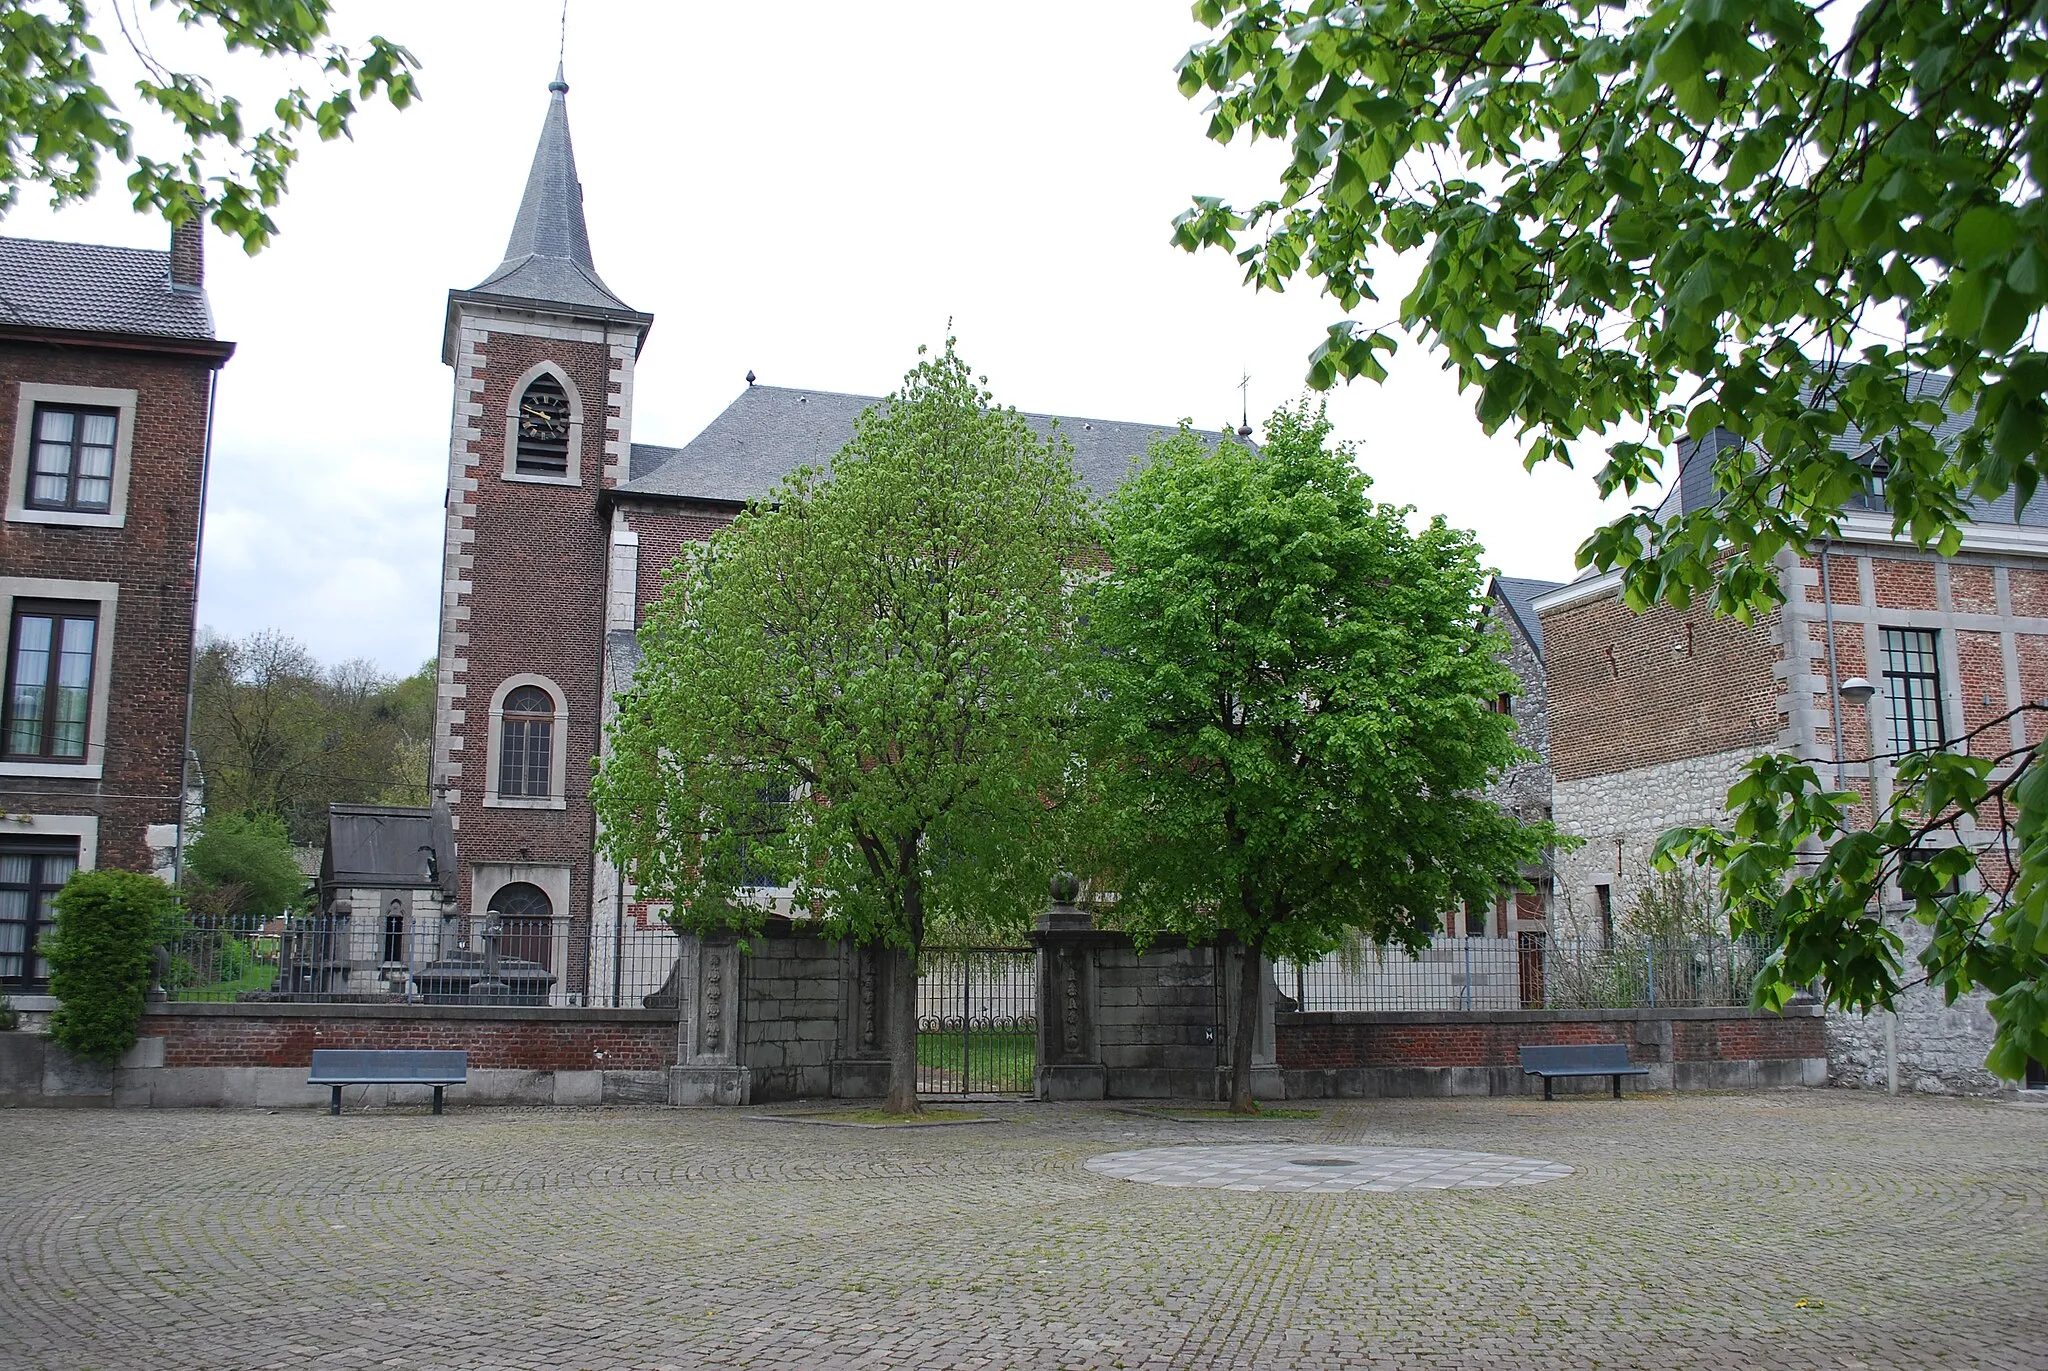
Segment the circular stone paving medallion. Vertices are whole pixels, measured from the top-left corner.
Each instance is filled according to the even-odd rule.
[[[1492,1188],[1533,1185],[1571,1175],[1573,1168],[1558,1163],[1489,1153],[1433,1149],[1249,1144],[1152,1148],[1106,1154],[1086,1161],[1086,1169],[1108,1177],[1161,1186],[1255,1192],[1333,1193]]]

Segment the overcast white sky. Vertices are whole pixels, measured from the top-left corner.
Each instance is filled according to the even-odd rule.
[[[1198,35],[1183,3],[748,5],[572,0],[566,53],[571,120],[597,269],[617,294],[657,318],[637,373],[635,439],[680,445],[732,400],[750,368],[767,384],[884,394],[951,320],[964,352],[1006,404],[1079,416],[1214,425],[1237,417],[1244,371],[1253,419],[1300,392],[1308,353],[1341,311],[1312,291],[1254,294],[1226,254],[1192,257],[1167,245],[1170,220],[1195,192],[1254,199],[1271,188],[1276,150],[1223,149],[1205,139],[1202,106],[1177,94],[1172,64]],[[359,119],[353,141],[311,148],[294,173],[277,243],[254,260],[217,234],[209,239],[208,283],[221,335],[240,344],[221,385],[204,553],[201,622],[226,635],[281,627],[330,660],[359,656],[404,673],[434,652],[451,377],[438,358],[447,290],[476,284],[501,258],[545,109],[561,11],[555,0],[340,3],[343,36],[384,32],[421,58],[424,102],[401,115],[380,107]],[[1568,580],[1575,546],[1602,517],[1589,470],[1523,472],[1512,440],[1485,437],[1435,357],[1405,348],[1387,386],[1353,385],[1329,398],[1340,436],[1355,441],[1378,494],[1477,531],[1498,571]],[[8,235],[161,246],[166,231],[128,210],[118,179],[98,201],[52,214],[33,189],[0,228]],[[280,71],[186,43],[161,12],[145,12],[155,50],[253,96],[276,88]],[[132,79],[117,49],[101,69],[117,92]],[[1406,268],[1393,268],[1383,315],[1391,315]]]

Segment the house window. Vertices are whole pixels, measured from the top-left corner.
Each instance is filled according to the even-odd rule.
[[[108,513],[112,502],[118,415],[112,410],[38,404],[35,408],[31,465],[25,504],[32,509],[88,513]]]
[[[86,761],[97,617],[95,606],[18,601],[12,619],[8,653],[3,747],[6,757]]]
[[[1930,630],[1882,629],[1885,684],[1890,711],[1892,752],[1899,755],[1939,747],[1943,741],[1940,683],[1935,633]]]
[[[1597,914],[1602,945],[1610,948],[1614,941],[1615,929],[1611,886],[1607,884],[1599,884],[1594,887]]]
[[[518,687],[507,695],[503,707],[498,794],[505,798],[548,798],[551,793],[551,762],[556,701],[545,689],[531,685]]]
[[[382,959],[384,963],[406,963],[406,922],[401,902],[394,898],[389,905],[384,920]]]
[[[786,826],[791,797],[790,787],[786,784],[769,784],[761,787],[757,794],[757,806],[738,845],[739,887],[758,889],[783,885],[783,876],[768,865],[760,849],[766,844],[750,836],[758,834],[764,839],[780,834]]]
[[[36,952],[37,942],[53,926],[53,898],[79,866],[77,840],[42,840],[0,839],[0,986],[33,986],[47,981],[47,965]]]
[[[514,474],[547,477],[567,477],[571,415],[569,399],[560,382],[552,376],[543,374],[532,381],[523,394],[518,408]]]

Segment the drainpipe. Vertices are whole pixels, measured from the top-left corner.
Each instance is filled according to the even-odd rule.
[[[202,456],[199,505],[195,523],[195,545],[192,564],[193,583],[191,636],[189,645],[187,697],[180,758],[176,834],[173,856],[172,883],[174,889],[181,889],[183,856],[187,842],[186,797],[189,792],[192,724],[196,703],[199,619],[197,610],[208,482],[220,370],[217,366],[209,374],[208,405]]]

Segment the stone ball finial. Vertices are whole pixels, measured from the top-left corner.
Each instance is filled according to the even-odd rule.
[[[1060,871],[1053,876],[1049,884],[1049,891],[1051,899],[1055,904],[1069,906],[1074,904],[1080,892],[1081,884],[1078,878],[1068,871]]]

